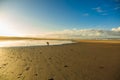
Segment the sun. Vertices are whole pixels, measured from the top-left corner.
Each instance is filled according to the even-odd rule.
[[[0,36],[17,36],[18,34],[15,30],[13,25],[12,24],[11,25],[9,21],[5,21],[0,19]]]

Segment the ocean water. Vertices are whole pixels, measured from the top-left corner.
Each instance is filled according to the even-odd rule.
[[[27,46],[48,46],[47,42],[49,42],[49,45],[59,45],[66,44],[75,43],[71,41],[61,40],[8,40],[6,41],[0,41],[0,47],[19,47],[24,46],[22,47]]]

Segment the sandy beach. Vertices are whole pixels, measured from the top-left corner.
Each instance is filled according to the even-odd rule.
[[[102,42],[92,41],[94,42],[88,41],[78,41],[78,43],[69,44],[65,45],[47,46],[42,46],[22,47],[14,47],[0,48],[0,80],[120,80],[120,42],[112,41],[111,42],[107,41]]]

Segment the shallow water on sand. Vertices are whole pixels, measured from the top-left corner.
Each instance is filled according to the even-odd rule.
[[[0,41],[0,47],[15,47],[28,46],[44,46],[48,45],[47,42],[49,42],[49,45],[58,45],[67,44],[74,43],[72,41],[58,40],[8,40],[6,41]]]

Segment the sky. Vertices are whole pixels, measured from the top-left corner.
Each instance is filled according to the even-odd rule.
[[[90,30],[98,30],[99,33],[99,30],[109,31],[113,31],[119,33],[120,29],[119,30],[120,26],[120,0],[0,0],[0,35],[38,35],[43,34],[56,32],[60,34],[63,32],[63,34],[67,32],[68,34],[71,33],[72,30],[74,35],[77,32],[81,32],[82,29],[87,35],[92,31]],[[81,34],[85,34],[83,33],[78,33]]]

